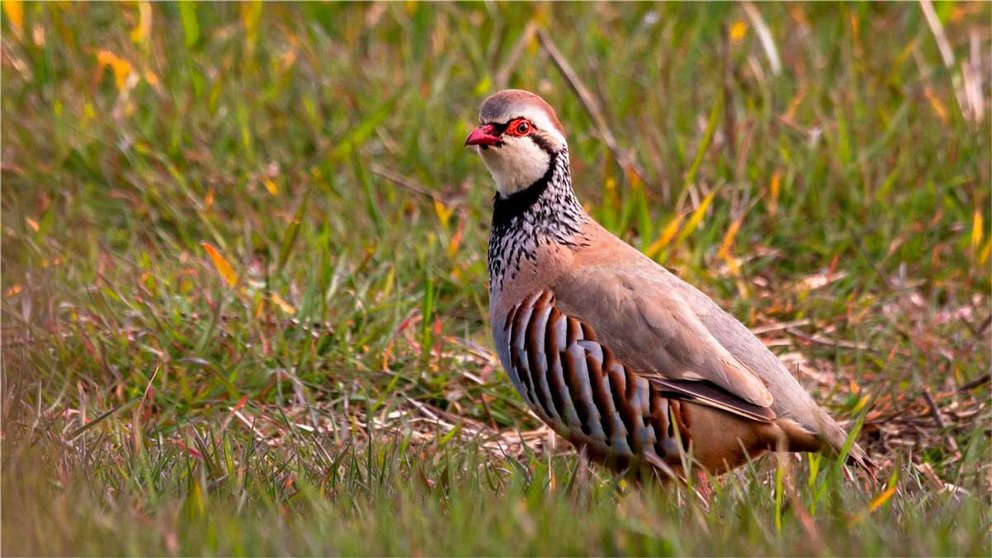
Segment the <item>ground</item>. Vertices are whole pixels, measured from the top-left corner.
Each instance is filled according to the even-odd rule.
[[[241,4],[39,4],[4,1],[2,34],[2,553],[19,554],[839,554],[990,555],[992,530],[990,273],[990,8],[984,3],[815,5]],[[705,291],[756,331],[883,467],[876,484],[827,457],[765,458],[726,476],[683,486],[630,482],[582,461],[528,413],[493,355],[487,321],[485,246],[494,186],[476,155],[462,146],[484,96],[507,85],[535,90],[555,105],[568,132],[577,195],[605,226]]]

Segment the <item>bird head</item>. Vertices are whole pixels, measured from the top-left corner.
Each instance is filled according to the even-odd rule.
[[[496,93],[485,100],[480,111],[479,126],[472,131],[465,142],[465,146],[476,146],[485,164],[495,180],[499,194],[505,198],[525,189],[539,180],[547,173],[555,154],[567,148],[564,130],[552,107],[540,97],[527,91],[510,89]]]

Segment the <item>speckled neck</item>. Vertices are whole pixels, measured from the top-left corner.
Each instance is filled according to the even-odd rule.
[[[488,247],[488,262],[491,294],[500,292],[507,278],[514,279],[519,271],[521,259],[536,260],[538,247],[543,243],[555,243],[566,246],[578,246],[584,242],[580,234],[582,224],[590,219],[579,203],[572,189],[567,148],[552,154],[548,170],[543,177],[527,188],[505,198],[497,193],[494,203],[493,222]]]

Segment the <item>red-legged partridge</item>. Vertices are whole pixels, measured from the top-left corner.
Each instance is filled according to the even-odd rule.
[[[583,210],[572,189],[566,136],[553,108],[537,95],[521,90],[505,90],[488,97],[482,105],[479,126],[470,133],[465,144],[475,146],[496,182],[492,230],[489,240],[490,318],[497,353],[517,390],[534,412],[556,432],[593,456],[618,468],[649,466],[668,472],[679,470],[686,454],[711,473],[723,472],[769,450],[839,451],[847,433],[812,399],[783,364],[742,324],[706,296],[600,226]],[[849,453],[851,461],[870,469],[872,463],[856,444]]]

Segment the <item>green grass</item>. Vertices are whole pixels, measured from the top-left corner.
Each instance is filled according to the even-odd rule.
[[[989,555],[992,485],[988,372],[990,368],[990,98],[986,79],[979,94],[986,112],[978,120],[955,94],[966,62],[973,76],[989,76],[988,4],[943,3],[935,7],[957,62],[947,69],[919,4],[757,5],[782,64],[776,75],[752,18],[741,5],[571,5],[483,4],[195,5],[5,4],[2,46],[2,554],[840,554]],[[785,357],[819,401],[848,424],[865,419],[860,441],[884,467],[878,485],[851,480],[828,458],[764,459],[705,486],[631,485],[594,466],[587,470],[565,444],[538,429],[493,356],[487,322],[485,246],[493,186],[479,160],[462,145],[482,101],[506,75],[509,85],[538,91],[556,107],[568,131],[577,193],[598,220],[722,302]],[[574,94],[529,26],[544,29],[602,107],[605,124],[644,173],[639,178],[616,162],[588,109]]]

